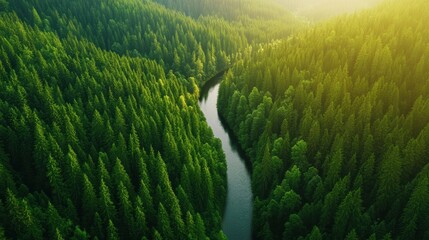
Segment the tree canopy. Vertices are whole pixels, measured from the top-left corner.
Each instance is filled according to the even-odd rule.
[[[423,0],[403,1],[389,1],[377,8],[334,19],[281,41],[264,44],[248,49],[244,55],[228,73],[220,88],[219,112],[237,137],[253,164],[252,183],[256,198],[254,223],[256,235],[261,238],[308,239],[362,239],[373,238],[424,239],[429,236],[427,220],[422,214],[427,211],[427,169],[429,161],[427,143],[429,120],[428,109],[429,83],[426,69],[429,69],[429,32],[423,23],[429,18],[427,2]],[[280,167],[273,167],[280,162]]]

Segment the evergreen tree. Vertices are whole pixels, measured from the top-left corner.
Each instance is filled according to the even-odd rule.
[[[379,214],[383,213],[388,209],[391,204],[391,199],[394,199],[400,190],[399,185],[400,187],[401,168],[401,159],[398,146],[392,146],[387,152],[383,158],[379,175],[379,187],[378,185],[376,204]]]
[[[42,232],[38,222],[34,217],[32,212],[26,200],[20,200],[8,189],[6,193],[6,204],[7,216],[13,228],[15,235],[22,234],[25,238],[38,239],[42,239]]]
[[[82,210],[84,213],[83,218],[83,222],[85,226],[89,226],[93,223],[95,214],[97,209],[97,199],[95,191],[93,186],[86,175],[84,173],[83,180],[83,184],[82,205]]]
[[[99,197],[99,202],[98,209],[104,221],[106,222],[112,219],[116,219],[116,209],[113,203],[110,193],[109,188],[105,185],[104,180],[101,180],[100,190]]]
[[[119,238],[116,227],[115,226],[111,220],[108,221],[107,234],[106,233],[107,238],[105,238],[111,240],[115,240],[119,239]]]
[[[167,212],[162,203],[159,203],[157,221],[157,228],[160,229],[160,235],[167,239],[172,239],[174,235],[173,231],[171,227],[169,216]]]
[[[356,233],[354,229],[352,229],[354,226],[359,227],[362,223],[362,202],[360,194],[360,189],[353,192],[349,192],[339,206],[335,218],[335,222],[333,226],[333,233],[334,237],[339,239],[344,238],[346,233],[350,231],[354,231],[354,234],[349,233],[345,238],[350,239],[358,238]],[[354,237],[351,236],[354,235]]]
[[[47,160],[47,176],[49,180],[50,185],[52,189],[53,197],[54,195],[55,202],[64,204],[66,199],[68,198],[67,192],[68,192],[65,186],[60,167],[59,168],[58,164],[55,159],[54,160],[50,154]]]

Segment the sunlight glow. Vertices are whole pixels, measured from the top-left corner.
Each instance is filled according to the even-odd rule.
[[[276,0],[297,14],[308,18],[312,20],[319,20],[323,19],[344,13],[353,12],[357,10],[368,8],[373,6],[383,1],[384,0]]]

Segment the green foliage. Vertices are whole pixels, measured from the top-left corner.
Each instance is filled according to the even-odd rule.
[[[34,216],[33,212],[29,205],[27,201],[22,199],[17,198],[10,190],[7,190],[6,195],[6,203],[7,217],[10,221],[11,226],[7,226],[14,229],[13,230],[20,234],[25,238],[32,239],[42,239],[42,232],[38,220]]]
[[[187,15],[197,19],[202,16],[218,16],[233,23],[235,27],[239,28],[250,42],[257,43],[269,41],[273,39],[283,38],[291,34],[289,33],[302,25],[298,24],[295,16],[289,12],[282,6],[274,1],[252,0],[231,0],[227,1],[221,0],[184,0],[180,1],[168,0],[154,0],[157,2],[169,8],[183,12]]]
[[[423,69],[429,69],[428,50],[429,30],[420,23],[429,17],[428,4],[423,0],[404,1],[398,0],[389,2],[375,9],[332,20],[284,40],[261,45],[245,52],[242,59],[229,71],[221,86],[218,100],[219,112],[233,131],[253,163],[252,184],[255,196],[254,209],[254,230],[258,238],[317,239],[425,239],[427,230],[427,165],[429,161],[427,150],[429,117],[428,113],[429,83]],[[281,164],[278,169],[271,167],[277,158]],[[240,99],[247,99],[246,104],[239,105]]]
[[[4,11],[8,10],[8,6],[9,4],[7,0],[0,0],[0,11]]]
[[[301,140],[300,140],[292,147],[291,152],[291,158],[294,164],[298,166],[301,169],[305,170],[305,166],[307,165],[307,156],[306,158],[307,150],[307,144],[305,141]]]
[[[161,49],[166,54],[173,48],[180,49],[180,57],[187,61],[194,58],[203,62],[199,78],[203,78],[224,67],[216,63],[216,54],[228,57],[246,42],[241,36],[234,40],[231,30],[226,30],[225,34],[231,34],[231,38],[221,37],[208,26],[221,26],[226,23],[204,23],[196,21],[152,3],[111,1],[94,2],[20,1],[8,2],[12,12],[0,14],[0,36],[8,36],[0,39],[0,143],[0,234],[13,239],[137,239],[157,237],[165,239],[187,239],[190,229],[185,223],[189,214],[198,225],[194,232],[198,239],[222,237],[220,219],[226,195],[226,166],[219,142],[213,136],[198,108],[197,95],[187,90],[197,85],[194,79],[182,77],[195,75],[179,69],[171,72],[164,54],[152,52],[142,39],[137,39],[139,56],[132,57],[130,45],[123,49],[123,55],[112,52],[109,40],[122,45],[133,37],[121,38],[134,31],[142,38],[160,37],[159,47],[165,45],[169,49]],[[220,39],[237,42],[227,49],[220,43]],[[184,26],[172,33],[166,28],[174,29],[175,19]],[[101,25],[101,36],[91,30],[94,24]],[[177,35],[176,42],[168,44],[169,34]],[[208,45],[218,45],[215,52],[208,53]],[[105,16],[118,24],[104,24],[104,17],[99,16]],[[171,229],[160,227],[160,222],[169,222]],[[94,10],[90,18],[84,18],[90,9]],[[163,214],[158,214],[158,206],[164,206]],[[208,56],[213,66],[208,71]],[[188,169],[187,174],[182,174],[182,169]],[[188,181],[190,186],[179,185]]]
[[[17,0],[11,2],[9,8],[17,13],[20,18],[35,26],[48,31],[54,30],[61,38],[73,36],[79,39],[86,39],[102,49],[133,57],[143,57],[155,60],[167,71],[172,70],[177,75],[182,75],[186,77],[194,77],[201,82],[220,71],[225,69],[238,57],[237,53],[255,40],[259,42],[287,36],[301,23],[291,14],[279,8],[270,11],[265,6],[263,13],[246,15],[239,21],[228,21],[199,8],[202,2],[192,0],[176,2],[171,2],[167,5],[174,9],[182,9],[182,6],[191,7],[200,18],[196,19],[187,16],[177,11],[170,9],[155,1],[125,0],[78,1],[72,2],[64,0]],[[226,13],[225,8],[232,9],[224,2],[221,8],[212,8],[217,14]],[[250,6],[248,12],[260,9],[261,4]],[[203,8],[219,5],[211,2]],[[268,24],[273,29],[265,29]],[[265,19],[260,21],[261,14]]]

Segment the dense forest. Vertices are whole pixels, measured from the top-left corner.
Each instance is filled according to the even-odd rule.
[[[218,106],[219,114],[238,140],[252,166],[252,190],[254,195],[253,236],[259,239],[429,239],[429,78],[429,29],[424,25],[429,16],[428,0],[389,0],[376,8],[336,18],[314,25],[295,15],[313,1],[258,0],[0,0],[0,239],[227,239],[221,228],[227,194],[226,163],[220,140],[215,137],[198,105],[201,86],[211,77],[228,69],[219,91]],[[379,0],[363,0],[352,4],[374,3]],[[287,10],[293,4],[296,14]]]
[[[290,35],[294,31],[303,27],[304,25],[303,19],[298,20],[297,16],[288,11],[285,11],[281,4],[277,3],[273,0],[184,0],[180,1],[172,0],[155,0],[169,8],[177,9],[190,16],[197,19],[205,15],[226,20],[232,24],[234,28],[243,33],[249,43],[257,43],[268,42],[277,39],[281,39]]]
[[[246,46],[247,42],[243,34],[237,31],[229,24],[216,18],[207,17],[198,21],[186,17],[178,12],[168,10],[159,4],[135,0],[127,1],[119,0],[85,1],[45,0],[41,1],[25,0],[17,0],[10,2],[9,7],[15,11],[22,20],[45,31],[54,31],[62,38],[72,35],[80,39],[85,39],[92,42],[99,48],[115,52],[121,55],[125,54],[134,57],[143,57],[155,60],[167,70],[172,70],[187,77],[193,76],[200,80],[212,75],[220,69],[226,68],[240,48]]]
[[[375,9],[337,18],[281,41],[250,48],[229,72],[221,85],[218,103],[219,112],[233,131],[252,162],[252,186],[255,197],[253,226],[255,237],[262,239],[429,239],[429,81],[427,72],[429,68],[429,30],[425,23],[429,16],[429,6],[426,0],[396,0],[388,1]]]
[[[0,107],[1,111],[0,140],[1,197],[0,204],[1,223],[7,235],[29,239],[53,239],[68,238],[83,239],[90,235],[100,239],[129,238],[138,238],[145,236],[149,239],[166,238],[171,239],[173,235],[179,238],[202,238],[206,235],[215,238],[219,234],[223,200],[225,196],[224,176],[226,167],[220,145],[202,119],[202,115],[196,106],[198,92],[195,82],[179,79],[172,73],[166,74],[161,66],[152,61],[137,58],[123,57],[96,48],[93,44],[70,37],[61,41],[56,35],[32,29],[12,14],[1,15],[0,33],[9,39],[2,38],[0,73],[1,79]]]
[[[177,74],[187,77],[193,77],[201,81],[228,67],[237,57],[238,53],[250,43],[257,43],[288,36],[291,32],[303,24],[285,11],[266,10],[265,15],[254,15],[248,10],[243,10],[243,15],[247,16],[246,20],[237,22],[227,21],[225,19],[207,14],[196,19],[185,16],[183,12],[171,10],[153,1],[127,0],[68,1],[64,0],[14,0],[9,3],[9,8],[15,11],[21,19],[42,30],[55,32],[62,38],[72,35],[80,39],[86,39],[102,49],[134,57],[143,57],[155,60],[167,70],[172,70]],[[192,7],[192,0],[180,1],[180,2]],[[265,29],[267,25],[272,25],[272,29]],[[225,2],[218,6],[227,6]],[[245,24],[249,21],[253,24]]]
[[[221,224],[226,194],[226,164],[220,141],[214,138],[198,106],[199,86],[209,77],[228,67],[240,57],[242,49],[269,39],[288,35],[303,22],[293,20],[292,15],[285,13],[290,24],[280,25],[286,20],[275,10],[277,17],[263,18],[243,13],[248,19],[257,18],[261,21],[276,22],[282,30],[275,33],[261,28],[249,29],[241,23],[202,12],[201,16],[194,18],[183,11],[171,9],[152,1],[125,0],[68,1],[64,0],[0,0],[0,239],[224,239]]]

